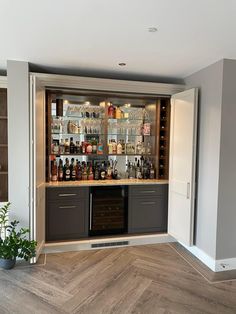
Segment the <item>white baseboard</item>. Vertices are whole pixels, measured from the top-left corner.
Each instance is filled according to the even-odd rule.
[[[182,243],[180,244],[183,246],[191,253],[207,266],[213,271],[215,272],[216,266],[216,260],[215,260],[211,257],[208,255],[203,251],[197,247],[195,246],[190,246],[192,247],[187,246]]]
[[[216,260],[211,257],[208,255],[203,251],[202,250],[195,246],[190,247],[186,246],[181,243],[184,247],[196,257],[213,271],[216,272],[227,271],[232,270],[236,270],[236,258],[232,258],[221,260]]]
[[[215,270],[216,272],[223,271],[236,270],[236,258],[227,258],[229,259],[217,260],[216,261]]]
[[[111,237],[107,238],[95,239],[90,239],[75,241],[58,242],[50,243],[46,243],[43,250],[43,253],[57,253],[73,251],[87,250],[96,249],[101,249],[119,247],[117,245],[105,247],[100,247],[92,248],[91,245],[94,244],[113,242],[127,241],[130,243],[126,246],[133,246],[151,244],[174,242],[177,241],[170,236],[171,235],[165,234],[158,234],[153,235],[147,235],[127,236]],[[123,245],[119,246],[123,248]]]

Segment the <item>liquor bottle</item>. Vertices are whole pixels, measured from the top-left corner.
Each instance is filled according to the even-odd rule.
[[[112,142],[113,141],[109,140],[108,147],[108,154],[112,154],[113,153],[113,149]]]
[[[98,155],[102,155],[103,153],[103,144],[100,140],[97,146],[97,153]]]
[[[117,119],[121,119],[121,110],[119,106],[116,108],[115,114],[115,118]]]
[[[87,168],[85,162],[83,163],[82,172],[82,180],[87,180],[88,178],[87,172]]]
[[[151,162],[149,173],[149,177],[150,179],[154,179],[155,177],[155,171],[152,163]]]
[[[104,163],[102,163],[100,171],[100,179],[105,180],[106,176],[106,171]]]
[[[86,154],[86,143],[84,142],[82,142],[82,153],[83,155]]]
[[[92,165],[92,163],[90,163],[88,174],[88,180],[93,180],[94,178],[93,170]]]
[[[64,145],[65,147],[64,151],[65,153],[66,154],[70,154],[70,144],[68,138],[66,138],[65,141]]]
[[[115,109],[113,105],[112,104],[111,102],[108,108],[108,117],[111,119],[115,118]]]
[[[74,181],[76,180],[76,168],[74,162],[74,158],[72,158],[71,161],[70,170],[71,180]]]
[[[60,158],[59,162],[58,171],[58,181],[63,181],[63,162]]]
[[[88,154],[92,154],[92,144],[89,142],[86,147],[86,153]]]
[[[96,164],[94,174],[94,178],[95,180],[99,180],[100,178],[100,173],[99,164]]]
[[[65,152],[65,143],[63,139],[61,139],[60,144],[59,150],[60,154],[64,154]]]
[[[106,179],[110,180],[111,178],[112,180],[112,168],[110,162],[108,162],[107,171],[106,175]]]
[[[140,166],[139,159],[137,164],[136,171],[136,178],[138,179],[142,179],[142,175]]]
[[[70,140],[70,154],[74,154],[75,152],[75,147],[76,149],[74,142],[73,141],[73,137],[71,137]]]
[[[55,158],[52,165],[51,174],[51,180],[55,182],[56,181],[58,180],[58,173],[57,162]]]
[[[112,141],[112,154],[116,154],[117,152],[117,144],[114,138]]]
[[[95,154],[97,153],[97,141],[95,138],[93,139],[91,145],[92,143],[92,153]]]
[[[54,142],[53,149],[53,154],[58,155],[59,153],[59,143],[57,142],[60,142],[56,140],[52,141]]]
[[[130,179],[134,179],[136,174],[135,166],[132,162],[130,165],[129,178]]]
[[[80,142],[78,141],[76,141],[75,153],[78,154],[80,154]]]
[[[136,146],[136,154],[142,154],[142,145],[140,141],[139,140]]]
[[[146,148],[146,154],[150,155],[151,153],[151,146],[150,142],[148,142]]]
[[[122,154],[122,145],[120,140],[117,145],[117,154]]]
[[[69,181],[71,177],[70,173],[70,169],[69,160],[67,157],[66,160],[64,167],[64,179],[65,181]]]
[[[76,176],[77,181],[78,180],[82,180],[82,167],[80,161],[78,161],[77,163]]]
[[[121,141],[122,149],[122,154],[125,154],[126,150],[125,149],[125,144],[124,140]]]

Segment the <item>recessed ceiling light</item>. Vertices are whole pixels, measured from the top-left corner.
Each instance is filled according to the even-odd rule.
[[[150,27],[149,26],[148,31],[154,33],[152,32],[157,32],[159,30],[155,27]]]
[[[117,64],[120,66],[126,66],[126,63],[125,62],[121,62]]]

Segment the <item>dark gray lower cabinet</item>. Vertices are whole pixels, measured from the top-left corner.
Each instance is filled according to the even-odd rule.
[[[128,233],[153,232],[167,232],[167,222],[168,200],[168,184],[164,185],[157,185],[129,186],[129,195],[128,218]]]
[[[53,187],[48,187],[46,190],[46,241],[76,239],[88,236],[89,212],[89,188],[85,187],[65,187],[61,188]]]

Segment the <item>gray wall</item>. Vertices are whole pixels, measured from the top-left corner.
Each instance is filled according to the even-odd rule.
[[[218,207],[217,230],[216,259],[236,258],[236,96],[236,60],[224,60],[223,77],[222,107],[221,126],[221,138],[220,161],[219,184]]]
[[[184,80],[188,87],[198,87],[200,92],[199,103],[199,132],[198,137],[199,141],[198,168],[198,187],[196,213],[195,245],[215,260],[216,256],[216,245],[217,223],[219,177],[220,149],[221,117],[222,89],[223,59],[215,64],[211,65],[188,77]]]
[[[11,216],[12,216],[21,222],[21,226],[29,227],[29,87],[28,66],[27,62],[8,61],[7,65],[8,87],[8,137],[9,153],[8,157],[9,167],[9,200],[12,204],[12,211]]]

